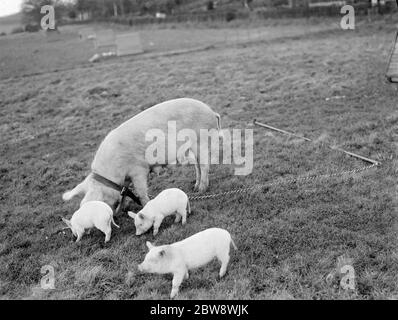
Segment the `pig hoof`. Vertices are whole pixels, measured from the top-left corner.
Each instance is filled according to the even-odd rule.
[[[176,298],[177,294],[178,293],[171,293],[170,298],[171,299],[172,299]]]
[[[206,186],[199,186],[198,190],[200,194],[201,193],[204,193],[206,190],[207,189]]]

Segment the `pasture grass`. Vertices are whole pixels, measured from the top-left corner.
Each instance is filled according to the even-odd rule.
[[[96,65],[87,69],[74,69],[0,81],[0,175],[2,183],[0,197],[0,297],[7,299],[167,299],[171,288],[171,276],[139,274],[136,267],[146,253],[145,240],[162,245],[180,240],[209,227],[222,227],[230,231],[239,249],[232,252],[228,273],[224,279],[217,279],[219,266],[217,262],[192,272],[181,288],[179,299],[398,299],[398,270],[396,193],[398,120],[397,101],[397,86],[387,83],[383,77],[395,25],[382,23],[363,24],[352,32],[339,30],[317,33],[303,33],[290,37],[214,49],[185,55],[147,59],[127,59]],[[222,165],[212,167],[209,193],[224,191],[237,187],[303,175],[324,173],[361,167],[364,163],[328,149],[326,145],[332,144],[382,161],[383,166],[343,179],[333,178],[302,184],[282,185],[255,193],[191,203],[193,211],[185,228],[167,218],[155,240],[150,233],[136,238],[134,224],[127,215],[115,216],[120,229],[114,229],[110,243],[103,245],[103,236],[98,230],[84,236],[80,244],[74,244],[70,231],[55,233],[62,226],[61,217],[69,217],[78,207],[79,199],[63,204],[61,194],[81,181],[88,173],[93,155],[106,134],[123,121],[154,104],[168,99],[185,96],[196,98],[210,104],[221,116],[223,128],[254,128],[254,166],[252,175],[241,177],[232,175],[233,167]],[[168,187],[176,186],[191,193],[195,173],[191,167],[178,167],[150,180],[150,193],[155,194]],[[356,290],[346,292],[339,285],[338,259],[342,256],[353,263],[356,275]],[[254,119],[316,139],[315,144],[285,137],[250,125]],[[47,263],[55,267],[55,290],[40,290],[40,268]],[[1,43],[11,52],[21,46],[17,40]]]
[[[17,14],[7,15],[9,16],[0,17],[0,33],[4,33],[7,34],[11,33],[14,29],[21,27],[22,27],[22,14],[18,13]]]
[[[113,29],[116,34],[121,34],[139,31],[141,44],[145,57],[151,57],[151,55],[210,46],[225,47],[247,42],[270,41],[282,38],[293,37],[311,33],[325,32],[339,28],[336,19],[326,18],[322,20],[316,19],[296,19],[292,21],[282,20],[255,20],[251,21],[237,20],[233,24],[229,23],[219,22],[209,25],[205,23],[159,24],[135,27],[105,23],[94,23],[89,25],[96,32],[106,29]],[[95,53],[94,42],[90,40],[83,41],[78,34],[80,29],[85,27],[81,25],[67,25],[59,28],[60,33],[47,33],[43,32],[15,34],[0,38],[0,79],[8,79],[73,69],[89,69],[97,66],[88,62]],[[137,56],[123,57],[124,60],[136,60]],[[110,59],[104,63],[114,63],[116,59]]]

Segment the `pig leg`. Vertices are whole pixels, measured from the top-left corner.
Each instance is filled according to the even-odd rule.
[[[137,194],[141,202],[142,206],[145,206],[149,199],[147,192],[148,187],[147,186],[147,182],[148,170],[144,168],[136,168],[135,172],[134,170],[134,175],[132,175],[132,179],[134,187],[134,190]]]
[[[82,237],[84,232],[78,231],[77,232],[77,236],[76,243],[80,241]]]
[[[187,215],[186,208],[182,209],[181,208],[178,212],[178,214],[181,218],[182,216],[182,225],[185,225],[186,223]]]
[[[195,172],[196,180],[194,188],[194,191],[198,191],[199,190],[200,178],[200,170],[199,166],[197,162],[195,162]]]
[[[199,192],[205,192],[209,185],[208,173],[209,171],[209,164],[201,164],[200,166],[200,170],[201,172],[199,188],[198,187]]]
[[[104,242],[106,243],[110,241],[111,235],[111,230],[109,230],[109,231],[105,236],[105,241]]]
[[[105,235],[105,243],[109,242],[109,241],[111,237],[112,228],[111,227],[111,220],[109,220],[108,224],[105,226],[100,227],[97,229],[100,229]]]
[[[176,223],[180,222],[181,218],[181,216],[177,211],[174,223]]]
[[[200,182],[200,169],[197,158],[196,154],[197,154],[196,150],[197,150],[196,146],[196,142],[194,142],[191,139],[192,147],[188,152],[188,163],[190,164],[194,164],[195,168],[195,177],[196,177],[194,189],[196,191],[198,191]]]
[[[227,270],[227,268],[229,261],[230,258],[229,253],[229,249],[222,254],[218,256],[219,261],[221,262],[221,266],[219,274],[220,278],[222,278],[225,274]]]
[[[207,189],[209,184],[208,175],[210,165],[209,164],[211,160],[211,155],[208,147],[205,143],[200,149],[200,157],[202,157],[202,154],[208,156],[207,163],[204,159],[204,163],[200,163],[200,161],[199,160],[200,172],[200,178],[199,189],[198,187],[199,192],[203,192]]]
[[[187,273],[187,271],[185,270],[180,270],[174,274],[172,282],[172,290],[170,296],[171,299],[175,298],[178,294],[179,290],[179,288],[183,280]]]
[[[105,234],[105,243],[109,242],[111,237],[111,234],[112,230],[110,226],[109,227],[106,231]]]
[[[195,175],[196,179],[194,189],[196,191],[198,191],[200,183],[200,170],[197,158],[193,150],[190,149],[189,152],[188,157],[189,155],[189,163],[191,164],[193,163],[195,167]]]
[[[157,217],[154,222],[153,229],[153,235],[156,236],[158,234],[159,228],[163,220],[163,217]]]

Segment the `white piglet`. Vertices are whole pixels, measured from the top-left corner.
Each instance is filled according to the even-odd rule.
[[[109,241],[111,236],[111,222],[118,228],[120,227],[114,222],[113,215],[113,211],[109,205],[101,201],[90,201],[85,203],[75,212],[70,220],[63,218],[62,219],[66,224],[72,231],[72,232],[77,238],[76,242],[80,241],[81,238],[85,232],[86,229],[97,228],[105,234],[105,243]]]
[[[157,235],[160,226],[164,218],[167,216],[176,214],[175,223],[177,223],[182,220],[183,225],[186,223],[187,213],[190,213],[190,205],[188,197],[185,192],[177,188],[171,188],[162,191],[153,199],[149,201],[141,211],[137,214],[130,211],[128,213],[129,216],[134,219],[136,230],[136,235],[140,235],[148,231],[153,225],[153,236]]]
[[[149,250],[143,262],[137,266],[140,272],[164,274],[173,273],[172,288],[170,298],[174,298],[178,293],[180,285],[184,279],[188,279],[189,275],[189,270],[203,266],[216,258],[221,262],[221,268],[219,274],[220,278],[224,276],[226,272],[230,257],[230,245],[232,244],[236,251],[237,248],[233,241],[229,232],[223,229],[217,228],[210,228],[196,234],[181,241],[168,245],[154,247],[149,241],[146,244]]]

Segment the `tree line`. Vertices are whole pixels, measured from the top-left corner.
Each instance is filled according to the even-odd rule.
[[[23,21],[24,25],[31,24],[40,24],[40,20],[42,16],[40,12],[41,7],[45,5],[50,5],[54,6],[56,15],[56,20],[65,19],[86,19],[105,18],[119,16],[144,15],[153,15],[157,12],[169,14],[181,12],[181,8],[201,8],[201,10],[212,10],[225,5],[229,7],[241,8],[244,10],[251,10],[255,7],[273,7],[287,5],[291,7],[304,6],[309,4],[311,0],[24,0],[22,5]],[[350,0],[347,2],[366,2],[371,0]],[[316,2],[330,1],[332,0],[313,0]]]
[[[45,5],[53,5],[58,12],[58,16],[64,16],[71,19],[74,19],[83,14],[93,18],[103,18],[115,16],[136,15],[154,14],[160,12],[170,14],[184,5],[188,5],[197,4],[209,9],[215,8],[218,3],[224,2],[230,4],[236,3],[238,7],[240,3],[244,7],[249,7],[253,0],[24,0],[22,6],[23,15],[29,20],[36,20],[41,7]],[[279,2],[284,0],[264,0],[266,1]]]

